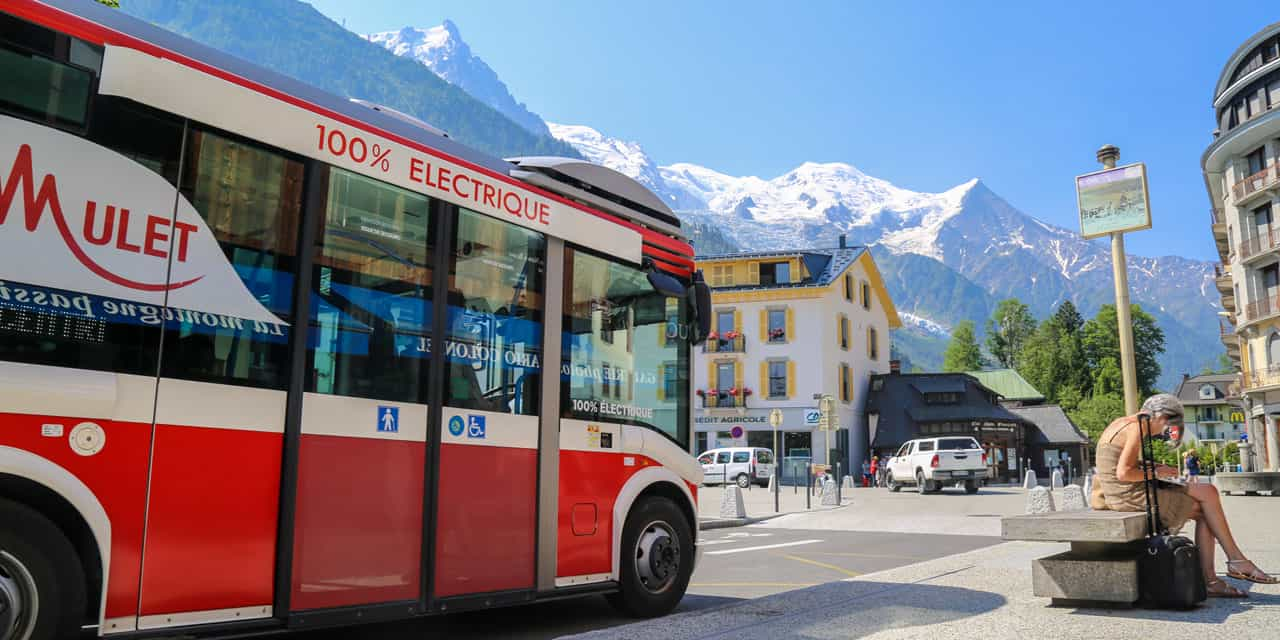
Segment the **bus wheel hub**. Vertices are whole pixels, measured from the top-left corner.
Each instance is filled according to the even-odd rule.
[[[663,591],[675,580],[680,568],[680,550],[678,540],[666,522],[655,522],[646,527],[637,543],[636,566],[638,576],[647,590],[655,593]]]

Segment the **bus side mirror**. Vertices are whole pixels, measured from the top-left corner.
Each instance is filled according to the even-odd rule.
[[[695,346],[702,344],[710,333],[712,319],[711,298],[710,288],[705,281],[702,271],[698,270],[693,274],[692,283],[688,288],[686,292],[687,301],[693,316],[691,325],[691,344]]]

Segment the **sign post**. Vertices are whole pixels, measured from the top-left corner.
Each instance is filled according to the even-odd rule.
[[[1090,239],[1109,235],[1111,239],[1114,282],[1119,342],[1126,414],[1135,414],[1139,408],[1137,390],[1133,336],[1127,275],[1127,267],[1123,236],[1125,232],[1151,228],[1151,220],[1145,164],[1140,163],[1116,167],[1121,152],[1114,145],[1105,145],[1098,150],[1096,156],[1105,170],[1076,177],[1076,183],[1082,238]]]
[[[831,464],[829,446],[829,437],[828,433],[834,429],[838,418],[833,414],[834,400],[830,394],[822,394],[819,401],[819,408],[821,413],[819,425],[819,429],[823,432],[824,452],[824,460],[827,469],[831,469]]]
[[[783,423],[783,412],[779,409],[775,408],[770,412],[769,421],[773,430],[774,454],[773,482],[775,498],[775,513],[780,512],[780,484],[781,480],[779,473],[782,467],[782,461],[780,444],[778,434],[778,427]]]

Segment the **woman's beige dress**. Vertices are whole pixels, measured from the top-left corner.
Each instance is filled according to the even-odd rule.
[[[1121,481],[1116,477],[1117,466],[1123,448],[1109,441],[1099,443],[1095,458],[1097,470],[1093,491],[1090,497],[1092,508],[1099,510],[1145,512],[1148,505],[1143,482],[1131,482]],[[1157,488],[1158,503],[1162,523],[1173,533],[1178,532],[1189,519],[1197,503],[1188,493],[1186,487]]]

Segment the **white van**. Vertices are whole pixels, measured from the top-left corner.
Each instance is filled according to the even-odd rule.
[[[698,456],[698,461],[702,466],[704,473],[703,485],[725,484],[726,480],[734,482],[741,488],[746,488],[753,482],[763,486],[767,486],[769,478],[774,472],[775,462],[773,451],[765,448],[749,447],[734,447],[709,450]]]

